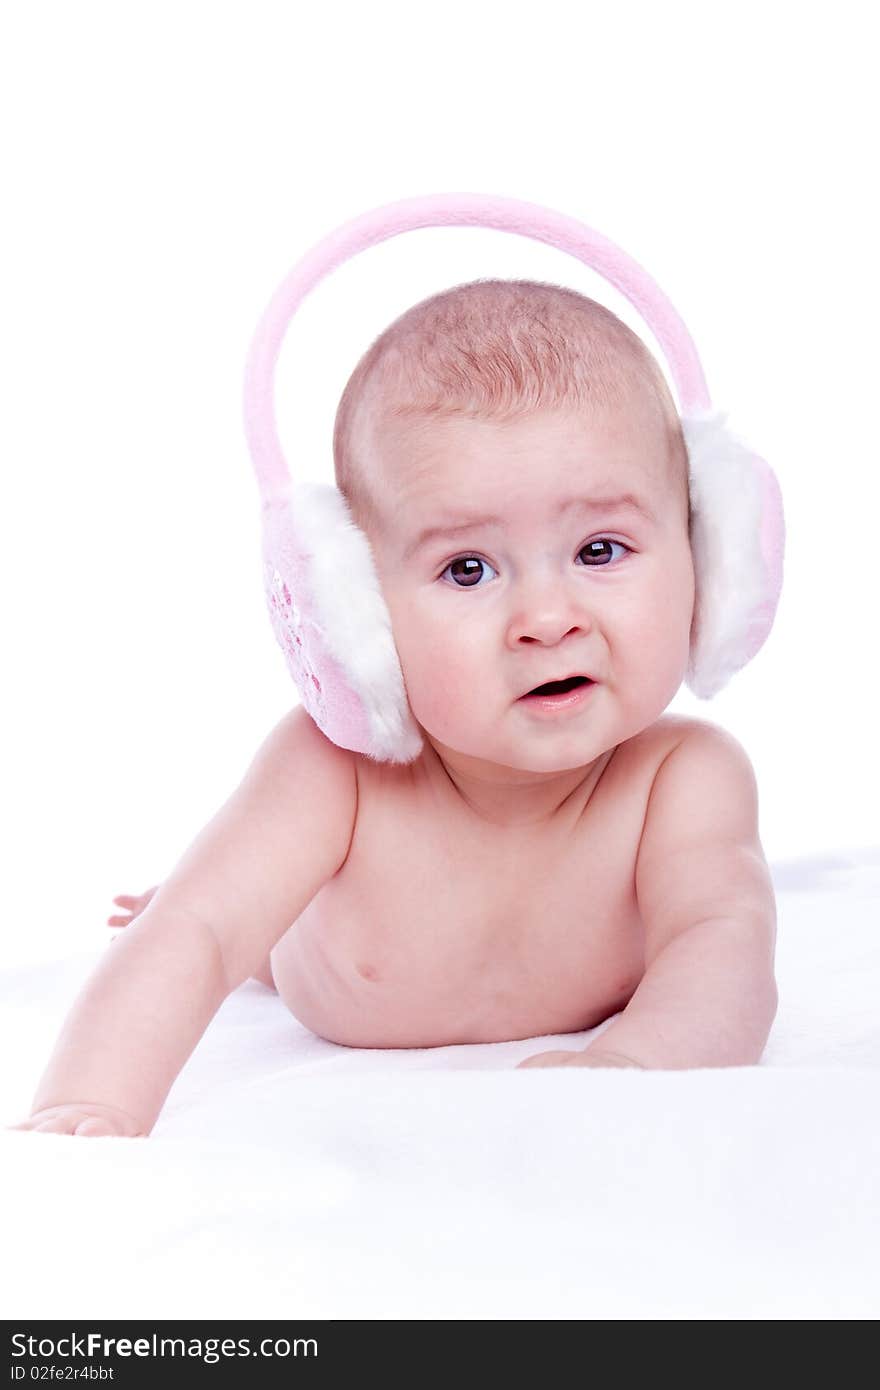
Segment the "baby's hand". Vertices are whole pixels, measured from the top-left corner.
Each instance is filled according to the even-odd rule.
[[[113,898],[113,902],[126,910],[127,915],[110,916],[106,924],[114,927],[123,927],[129,925],[146,907],[156,892],[159,885],[155,885],[138,896],[121,894]]]
[[[146,1137],[146,1133],[134,1117],[115,1107],[94,1103],[69,1103],[46,1108],[34,1113],[26,1121],[8,1127],[14,1130],[26,1130],[84,1137]]]
[[[518,1063],[516,1069],[536,1067],[564,1066],[577,1064],[582,1054],[574,1051],[560,1051],[551,1051],[535,1054]]]
[[[564,1066],[607,1068],[620,1067],[643,1069],[641,1064],[619,1054],[604,1052],[594,1048],[590,1048],[583,1051],[550,1051],[536,1054],[517,1064],[517,1068]]]

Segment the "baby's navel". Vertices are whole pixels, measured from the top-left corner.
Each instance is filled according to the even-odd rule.
[[[357,971],[365,980],[372,981],[376,981],[379,977],[376,967],[366,962],[356,964]]]

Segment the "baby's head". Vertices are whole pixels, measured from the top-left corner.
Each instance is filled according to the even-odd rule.
[[[335,480],[370,542],[391,619],[411,709],[433,748],[476,770],[486,764],[545,774],[583,766],[652,723],[665,709],[686,675],[695,580],[690,550],[687,457],[679,416],[662,371],[640,338],[605,307],[565,287],[525,281],[477,281],[437,294],[406,311],[372,345],[354,370],[340,400],[334,434]],[[590,675],[597,683],[577,711],[540,720],[521,696],[536,686],[575,673]],[[633,502],[596,506],[625,493]],[[463,521],[494,517],[464,530]]]

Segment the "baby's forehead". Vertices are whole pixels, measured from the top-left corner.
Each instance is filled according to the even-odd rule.
[[[550,461],[536,455],[533,469],[530,449],[524,450],[514,474],[507,476],[507,459],[502,451],[485,470],[470,467],[485,460],[484,453],[469,457],[462,446],[463,434],[458,432],[458,451],[429,450],[422,459],[409,458],[409,466],[386,478],[382,508],[382,533],[410,554],[429,536],[457,534],[481,525],[497,523],[514,529],[523,536],[540,532],[548,524],[561,525],[576,515],[639,518],[641,526],[661,524],[672,515],[675,490],[667,479],[663,465],[622,457],[619,468],[591,461],[585,467],[575,451]]]
[[[536,477],[594,480],[605,486],[618,473],[626,473],[626,481],[662,486],[666,479],[670,440],[667,425],[652,410],[640,411],[631,404],[628,409],[586,407],[578,409],[542,409],[497,419],[455,413],[424,416],[405,414],[388,417],[373,434],[372,456],[376,474],[397,493],[449,480],[463,481],[471,476],[476,483],[486,472],[503,476],[507,467],[529,470],[534,465]]]

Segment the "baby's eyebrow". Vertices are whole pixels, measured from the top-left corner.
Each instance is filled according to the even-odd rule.
[[[629,492],[618,495],[598,498],[587,498],[581,495],[567,498],[558,505],[553,515],[557,518],[576,507],[586,513],[615,513],[623,511],[637,512],[649,523],[656,524],[656,516],[646,502],[635,494]],[[408,559],[433,539],[452,537],[481,527],[498,526],[507,530],[507,524],[503,519],[492,516],[472,516],[462,518],[450,517],[439,523],[423,529],[407,547],[404,553],[404,559]]]

